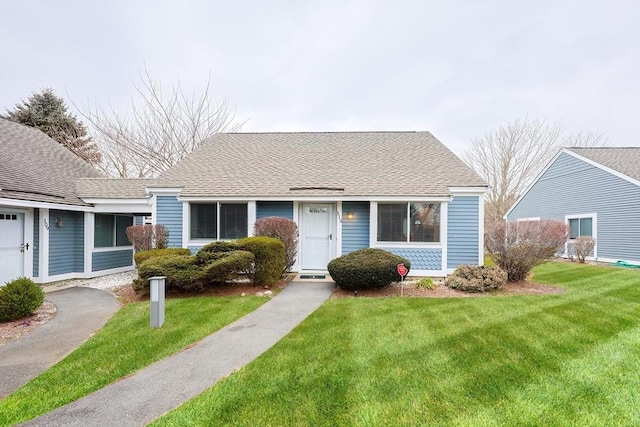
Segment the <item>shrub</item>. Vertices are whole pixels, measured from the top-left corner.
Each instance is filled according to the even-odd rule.
[[[418,281],[416,286],[420,289],[431,290],[435,288],[435,285],[432,278],[424,278],[419,281]]]
[[[40,286],[36,284],[30,279],[25,277],[21,277],[13,280],[0,287],[0,321],[8,321],[17,319],[32,314],[44,301],[44,293]]]
[[[145,261],[151,258],[160,257],[164,257],[174,255],[191,255],[191,251],[186,248],[166,248],[162,249],[153,249],[135,253],[134,258],[137,268]]]
[[[200,264],[206,264],[213,261],[220,259],[226,256],[231,252],[241,250],[240,246],[235,242],[219,241],[215,241],[217,242],[212,242],[202,247],[196,254],[197,262]]]
[[[147,224],[143,225],[136,225],[127,227],[126,232],[128,240],[132,243],[136,251],[145,251],[156,248],[157,249],[162,249],[167,247],[168,242],[169,232],[164,225],[154,225]]]
[[[204,287],[206,283],[205,274],[200,266],[196,262],[196,257],[188,255],[172,255],[174,254],[160,257],[153,257],[146,260],[139,265],[138,270],[138,278],[134,280],[133,285],[135,291],[141,293],[148,293],[149,289],[149,278],[156,276],[166,276],[165,284],[167,293],[174,292],[182,292],[201,291]]]
[[[506,271],[509,281],[520,281],[525,279],[532,268],[552,258],[562,250],[568,234],[568,226],[562,222],[549,220],[530,221],[506,223],[504,222],[496,223],[488,227],[485,239],[486,246],[496,264]]]
[[[595,247],[596,243],[596,239],[592,237],[588,236],[581,236],[576,239],[572,243],[569,248],[570,252],[569,257],[573,260],[574,254],[577,259],[579,263],[584,263],[587,256],[593,255],[593,251]]]
[[[406,259],[381,249],[369,248],[365,248],[334,259],[328,265],[328,270],[331,276],[338,286],[347,290],[353,290],[384,287],[399,279],[399,275],[397,272],[397,265],[403,263],[410,270],[410,262]]]
[[[445,283],[449,288],[470,292],[485,292],[490,290],[499,289],[503,287],[507,280],[507,273],[497,266],[492,267],[482,266],[476,266],[462,265],[457,267],[453,274],[448,277]]]
[[[211,253],[222,256],[221,257],[210,262],[203,267],[204,274],[208,280],[221,283],[238,276],[238,275],[251,269],[252,266],[255,261],[255,257],[251,252],[238,250],[238,251],[218,253]]]
[[[248,273],[255,285],[271,285],[276,283],[281,277],[283,273],[285,264],[285,246],[283,242],[275,238],[262,236],[250,237],[238,240],[237,243],[242,249],[250,252],[256,257],[253,266],[249,269]]]
[[[281,217],[265,217],[257,220],[254,225],[254,236],[265,236],[277,238],[285,244],[285,266],[282,273],[289,271],[294,264],[296,259],[298,243],[298,228],[295,222],[287,218]]]

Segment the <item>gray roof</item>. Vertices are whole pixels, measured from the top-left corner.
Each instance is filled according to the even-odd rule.
[[[315,133],[236,133],[218,134],[201,144],[197,149],[159,177],[152,187],[182,187],[181,197],[276,197],[315,196],[450,196],[449,187],[483,187],[487,184],[473,171],[429,132],[319,132]]]
[[[137,179],[129,178],[85,178],[77,180],[76,186],[78,196],[88,199],[90,198],[107,199],[145,199],[147,196],[145,188],[153,183],[155,179],[149,179],[141,178]]]
[[[104,177],[99,171],[39,130],[0,118],[0,197],[28,201],[56,203],[72,205],[87,205],[77,197],[75,184],[77,178]]]
[[[640,181],[640,147],[602,147],[600,148],[567,148],[571,151],[582,156],[623,174]]]

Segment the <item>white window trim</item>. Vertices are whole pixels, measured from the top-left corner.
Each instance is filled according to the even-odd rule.
[[[569,227],[569,219],[575,219],[592,218],[592,238],[595,239],[596,243],[593,250],[593,259],[596,260],[598,259],[598,255],[597,251],[598,247],[597,230],[597,213],[593,213],[573,214],[565,215],[565,224]],[[568,244],[576,240],[569,237],[565,245],[565,253],[568,257]]]
[[[117,232],[116,219],[115,217],[119,216],[124,217],[131,217],[133,226],[135,223],[135,215],[130,215],[114,213],[95,213],[93,219],[91,235],[92,239],[91,243],[92,251],[95,252],[103,252],[117,250],[123,250],[127,249],[130,250],[135,247],[131,244],[124,246],[117,246]],[[95,246],[95,215],[100,215],[113,216],[114,218],[113,242],[115,244],[112,246]],[[85,234],[85,239],[87,236]]]
[[[447,202],[437,201],[417,201],[413,200],[405,201],[382,202],[381,204],[396,204],[405,203],[407,206],[407,220],[410,216],[409,203],[431,203],[440,205],[440,228],[439,232],[440,242],[413,242],[409,241],[409,230],[407,230],[407,241],[401,242],[394,241],[390,242],[377,240],[378,225],[377,218],[379,202],[370,202],[370,247],[399,247],[422,248],[440,249],[444,246],[444,242],[447,237],[446,227],[447,217],[446,210],[448,206]]]
[[[519,218],[515,221],[517,222],[521,222],[536,221],[541,221],[541,217],[530,217],[526,218]]]
[[[253,227],[256,220],[256,201],[236,200],[231,201],[223,200],[200,200],[195,201],[183,202],[183,247],[196,247],[203,246],[209,243],[217,241],[233,241],[237,239],[220,239],[220,204],[247,204],[247,237],[253,236]],[[191,238],[191,208],[192,204],[216,204],[216,238]]]

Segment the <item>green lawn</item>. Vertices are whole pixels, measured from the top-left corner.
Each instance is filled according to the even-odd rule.
[[[568,291],[561,295],[442,299],[392,298],[380,299],[356,298],[330,300],[263,356],[193,400],[158,420],[153,425],[298,425],[331,426],[438,425],[482,426],[501,425],[554,425],[569,426],[640,425],[640,271],[551,262],[536,269],[535,281],[562,286]]]
[[[216,298],[201,297],[197,298],[166,300],[165,325],[159,329],[151,329],[149,325],[149,302],[130,304],[124,307],[92,338],[60,362],[0,402],[0,426],[6,426],[25,421],[75,400],[107,385],[112,382],[182,349],[254,310],[269,299],[256,297]]]

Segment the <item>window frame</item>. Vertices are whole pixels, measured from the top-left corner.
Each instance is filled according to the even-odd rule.
[[[570,220],[574,219],[578,219],[591,218],[592,222],[591,226],[592,230],[591,237],[596,241],[593,251],[593,257],[589,257],[589,259],[598,259],[598,249],[597,226],[597,213],[593,213],[577,214],[573,214],[565,215],[565,224],[570,228]],[[564,256],[567,257],[569,253],[569,245],[575,241],[578,237],[582,237],[579,235],[575,238],[571,238],[571,232],[569,229],[569,235],[565,243],[565,247]]]
[[[135,219],[134,215],[122,214],[100,212],[98,213],[94,213],[93,228],[93,249],[99,251],[120,250],[133,248],[133,244],[126,240],[126,244],[122,245],[118,245],[118,218],[130,218],[131,222],[124,230],[128,227],[135,224]],[[107,246],[97,246],[96,243],[97,231],[96,229],[98,216],[111,217],[112,228],[111,235],[111,245]]]
[[[375,242],[376,246],[393,246],[432,247],[441,247],[446,236],[443,230],[446,220],[446,213],[444,216],[442,211],[446,209],[445,204],[441,201],[384,201],[376,203],[375,222]],[[437,205],[439,210],[438,215],[437,235],[438,239],[433,241],[411,241],[411,204],[426,204]],[[397,240],[391,241],[379,240],[379,231],[380,223],[379,218],[381,205],[405,205],[406,209],[403,224],[404,232],[406,235],[406,240]],[[437,228],[434,225],[434,230]]]
[[[249,202],[243,201],[195,201],[191,202],[188,202],[188,215],[185,217],[188,222],[186,229],[188,238],[187,241],[191,244],[197,245],[208,242],[219,241],[232,241],[249,236]],[[246,226],[244,230],[244,235],[232,238],[222,238],[221,227],[222,220],[221,215],[221,205],[243,205],[245,208],[245,218]],[[215,237],[208,237],[194,238],[192,235],[192,205],[215,205],[215,214],[216,218],[215,225]]]

